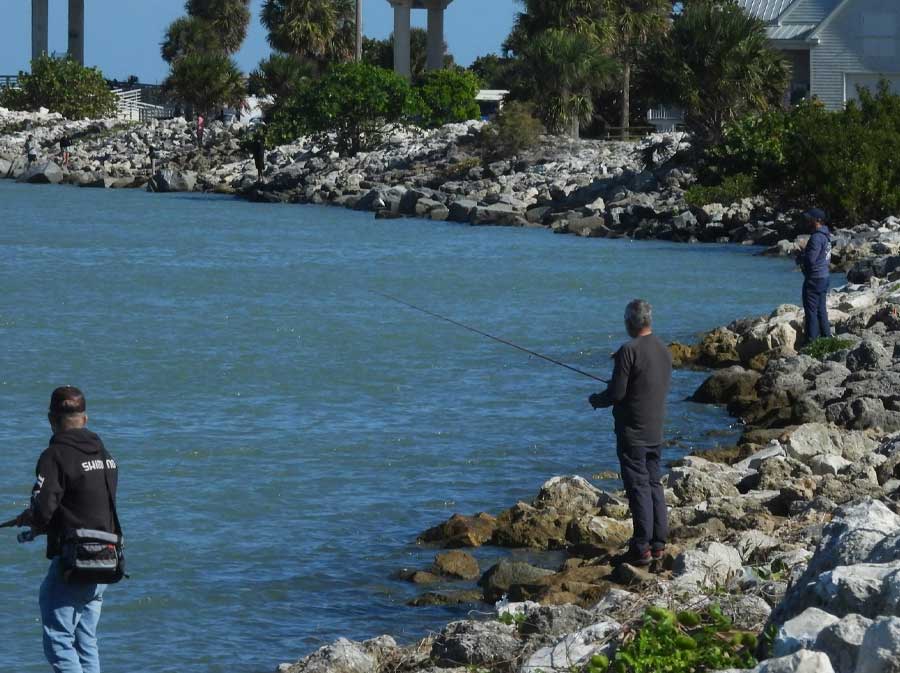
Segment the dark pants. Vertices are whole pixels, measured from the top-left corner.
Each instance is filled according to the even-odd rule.
[[[668,533],[667,511],[664,492],[661,482],[660,459],[660,447],[630,447],[619,440],[617,450],[626,494],[632,514],[634,529],[631,548],[643,554],[648,548],[664,549]]]
[[[831,337],[831,329],[827,312],[827,295],[829,287],[829,277],[822,278],[808,278],[804,280],[802,294],[805,317],[805,328],[807,341],[811,342],[820,337]]]

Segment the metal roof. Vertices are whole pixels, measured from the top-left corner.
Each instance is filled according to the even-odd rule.
[[[737,0],[737,4],[747,11],[751,15],[766,21],[773,21],[781,15],[794,0]]]
[[[771,26],[767,27],[767,36],[772,40],[806,40],[819,24],[813,23],[810,24],[786,24],[779,26]]]

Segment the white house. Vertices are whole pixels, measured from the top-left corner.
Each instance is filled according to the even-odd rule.
[[[900,93],[900,0],[736,0],[746,11],[766,22],[768,35],[774,46],[787,55],[793,65],[793,76],[788,96],[792,102],[806,96],[815,96],[830,109],[838,109],[857,96],[857,87],[874,88],[881,79],[888,79],[894,92]]]

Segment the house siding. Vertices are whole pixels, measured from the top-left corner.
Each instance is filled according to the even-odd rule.
[[[779,20],[784,22],[797,23],[818,23],[824,20],[833,10],[839,4],[840,0],[798,0],[796,5],[790,7]]]
[[[830,109],[841,109],[845,102],[845,79],[847,75],[870,73],[900,76],[900,34],[895,34],[893,41],[893,54],[872,55],[866,54],[862,38],[862,16],[864,12],[893,13],[898,32],[900,29],[900,10],[896,0],[858,0],[848,3],[818,34],[819,44],[812,48],[810,62],[812,92]],[[827,0],[808,0],[822,3]]]

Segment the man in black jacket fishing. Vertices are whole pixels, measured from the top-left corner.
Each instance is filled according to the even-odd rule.
[[[31,526],[35,533],[47,535],[47,558],[51,560],[49,570],[40,590],[39,600],[43,627],[43,642],[45,655],[56,673],[100,673],[97,630],[105,584],[71,583],[64,580],[60,556],[66,531],[85,529],[119,533],[114,508],[118,474],[116,462],[106,450],[100,438],[86,427],[87,421],[85,397],[77,387],[65,386],[54,390],[51,397],[48,417],[53,433],[48,447],[39,457],[30,506],[15,520],[18,526]]]
[[[672,359],[667,347],[652,332],[652,310],[649,303],[638,299],[629,303],[625,312],[625,325],[631,339],[616,351],[613,376],[606,390],[590,396],[589,401],[594,409],[612,406],[617,440],[617,453],[634,526],[633,536],[624,560],[634,565],[649,565],[653,559],[662,559],[668,534],[667,509],[661,481],[660,459],[666,398],[671,381]]]

